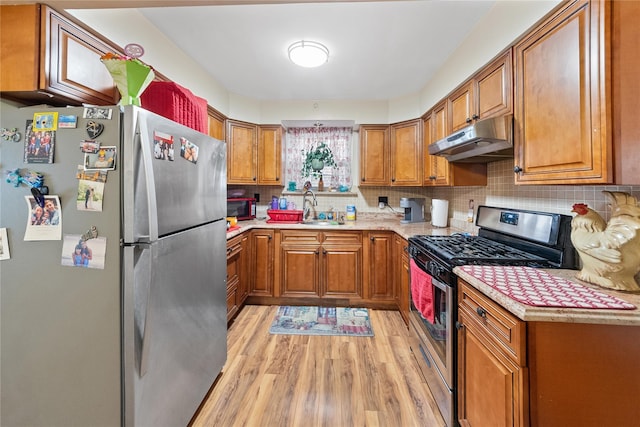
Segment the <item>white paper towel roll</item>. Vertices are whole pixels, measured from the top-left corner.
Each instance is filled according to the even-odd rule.
[[[438,199],[432,199],[431,214],[431,220],[432,226],[437,227],[447,227],[448,219],[448,200]]]

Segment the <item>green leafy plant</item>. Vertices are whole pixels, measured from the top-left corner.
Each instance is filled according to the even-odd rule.
[[[333,167],[337,166],[332,152],[328,146],[321,142],[316,147],[311,149],[305,153],[305,160],[302,169],[302,176],[305,177],[312,176],[318,179],[322,174],[321,172],[323,168],[328,166]]]

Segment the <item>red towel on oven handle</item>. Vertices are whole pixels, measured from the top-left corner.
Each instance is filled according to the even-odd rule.
[[[431,276],[419,268],[413,259],[410,259],[411,291],[413,303],[418,310],[426,320],[433,324],[435,323],[434,298],[434,291]]]

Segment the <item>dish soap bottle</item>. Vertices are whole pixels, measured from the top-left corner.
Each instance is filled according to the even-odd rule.
[[[318,182],[318,191],[322,192],[323,190],[324,192],[324,184],[322,175],[321,175]]]

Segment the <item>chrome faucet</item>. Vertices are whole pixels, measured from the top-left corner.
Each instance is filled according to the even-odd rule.
[[[317,201],[316,196],[312,190],[307,189],[303,195],[302,210],[303,208],[303,221],[306,221],[311,209],[313,209],[314,213],[313,219],[316,217],[315,206],[317,206]],[[306,197],[310,194],[312,198],[311,200]],[[310,206],[306,206],[308,201]]]

